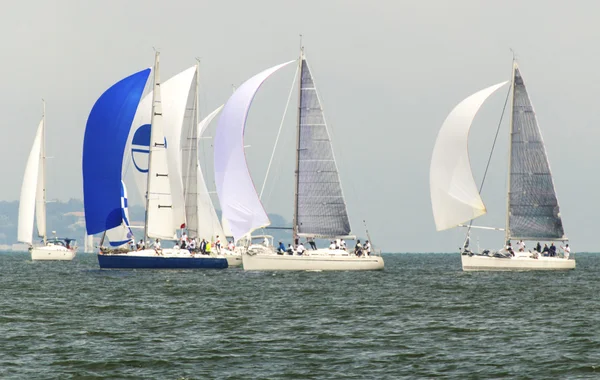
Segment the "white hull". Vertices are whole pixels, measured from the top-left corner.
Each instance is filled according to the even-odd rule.
[[[574,259],[567,259],[556,257],[541,257],[537,259],[529,257],[522,257],[502,258],[473,255],[475,256],[461,255],[462,267],[464,271],[517,271],[540,270],[568,270],[575,269],[576,263]]]
[[[237,267],[242,265],[242,255],[238,253],[225,253],[224,255],[226,258],[228,262],[229,267]]]
[[[382,270],[384,267],[384,262],[381,256],[376,256],[358,257],[353,254],[343,253],[338,253],[341,251],[321,250],[316,251],[309,251],[301,256],[297,255],[257,254],[253,255],[247,254],[242,255],[244,270],[265,271],[325,271]]]
[[[31,256],[32,260],[37,261],[72,261],[76,254],[75,250],[67,249],[66,247],[54,245],[48,245],[50,246],[36,247],[31,248]]]

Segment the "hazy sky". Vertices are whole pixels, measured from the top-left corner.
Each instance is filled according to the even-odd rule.
[[[333,133],[334,145],[354,232],[364,236],[363,218],[367,220],[373,240],[386,251],[419,252],[455,251],[462,243],[464,230],[435,233],[429,195],[429,164],[436,135],[447,114],[459,101],[480,89],[510,78],[512,47],[515,51],[540,124],[554,177],[565,228],[575,251],[598,251],[600,163],[600,99],[599,2],[595,1],[502,0],[376,1],[333,0],[295,1],[269,0],[238,1],[146,0],[42,0],[11,2],[4,6],[1,27],[3,84],[0,93],[0,112],[3,116],[0,200],[18,200],[24,167],[41,114],[41,97],[47,100],[47,151],[54,158],[48,161],[48,197],[57,199],[82,198],[81,169],[82,140],[87,116],[97,97],[117,80],[153,64],[153,47],[160,49],[163,80],[194,64],[194,57],[202,57],[202,110],[205,114],[225,102],[233,84],[239,84],[257,72],[298,56],[299,34],[303,34],[306,51],[325,110],[325,116]],[[256,98],[247,125],[248,158],[256,184],[260,189],[295,69],[290,66],[270,78]],[[277,153],[276,178],[270,178],[266,208],[291,220],[295,115],[292,103]],[[504,226],[508,127],[505,121],[483,195],[489,213],[476,222],[483,225]],[[476,117],[470,139],[470,155],[477,182],[481,179],[506,92],[504,88],[492,96]],[[497,247],[503,242],[501,232],[475,233],[484,247]]]

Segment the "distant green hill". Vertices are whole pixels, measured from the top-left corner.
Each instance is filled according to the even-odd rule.
[[[56,231],[57,236],[74,238],[78,240],[80,246],[83,245],[83,238],[85,235],[85,222],[83,210],[83,201],[75,199],[71,199],[67,202],[56,201],[47,203],[47,226],[50,237],[53,231]],[[11,245],[17,243],[17,235],[18,213],[19,201],[10,202],[0,201],[0,245]],[[134,205],[129,208],[129,212],[132,223],[141,223],[144,219],[144,208],[140,206]],[[276,243],[279,240],[291,242],[291,230],[265,230],[266,234],[273,235]],[[283,217],[277,214],[269,214],[273,226],[280,227],[291,227],[291,223],[286,221]],[[257,234],[264,233],[257,230]],[[220,216],[220,210],[216,211]],[[135,234],[140,233],[136,229]]]

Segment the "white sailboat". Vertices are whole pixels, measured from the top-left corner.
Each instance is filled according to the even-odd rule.
[[[84,200],[86,204],[86,225],[89,233],[97,233],[118,226],[123,222],[122,203],[123,189],[121,185],[121,199],[117,206],[117,181],[121,183],[122,154],[141,94],[149,74],[149,69],[126,78],[109,89],[96,103],[89,116],[84,143]],[[185,249],[163,247],[158,245],[159,239],[172,240],[176,235],[179,213],[172,196],[173,176],[169,174],[173,164],[169,161],[166,136],[163,127],[163,112],[159,74],[159,55],[157,51],[155,58],[151,121],[149,129],[148,162],[146,180],[146,211],[143,242],[148,242],[150,238],[156,239],[155,247],[131,251],[114,251],[101,247],[98,259],[101,268],[149,268],[162,269],[227,268],[226,258],[195,256]],[[119,135],[110,142],[121,155],[99,163],[94,155],[102,143],[111,133]],[[94,186],[98,182],[111,186],[112,192],[101,192]],[[107,115],[104,111],[108,109],[118,109],[122,107],[120,114],[112,112]],[[175,170],[176,181],[182,182],[179,172]],[[123,98],[129,92],[131,96]],[[110,144],[106,149],[114,147]],[[104,103],[111,103],[109,107]],[[88,207],[92,212],[88,213]]]
[[[241,254],[227,249],[227,241],[210,196],[199,162],[198,143],[211,122],[221,110],[223,106],[217,108],[198,123],[199,113],[198,103],[199,99],[199,64],[197,64],[196,69],[194,94],[189,96],[184,121],[182,137],[182,165],[181,169],[183,184],[186,224],[188,236],[195,238],[199,241],[204,240],[214,245],[218,240],[221,246],[215,250],[220,255],[225,256],[229,266],[240,266],[242,262]]]
[[[568,240],[564,232],[563,225],[546,151],[534,111],[517,63],[513,60],[513,74],[511,80],[512,104],[512,115],[510,125],[509,158],[506,228],[487,228],[505,231],[505,247],[499,250],[486,250],[474,253],[469,246],[471,228],[486,228],[471,225],[472,221],[487,212],[472,175],[467,147],[469,130],[474,117],[485,100],[495,91],[508,82],[503,82],[480,91],[467,98],[455,107],[446,119],[438,135],[433,152],[430,170],[430,192],[435,223],[438,231],[460,226],[469,228],[461,256],[462,267],[464,271],[533,270],[566,270],[575,268],[575,259],[567,253],[562,257],[555,255],[546,256],[544,252],[512,250],[511,241],[563,242]]]
[[[335,159],[321,105],[309,67],[302,50],[299,62],[299,98],[297,132],[293,228],[294,242],[301,237],[326,238],[330,239],[353,238]],[[243,134],[247,114],[254,96],[264,81],[276,71],[295,61],[290,61],[259,73],[240,86],[226,104],[221,115],[215,139],[215,174],[218,194],[223,214],[236,240],[243,238],[251,242],[250,235],[256,229],[268,226],[270,222],[254,186],[248,170],[244,152]],[[380,270],[385,266],[381,256],[367,255],[358,256],[341,249],[323,249],[304,251],[302,255],[278,255],[272,250],[259,250],[249,249],[242,255],[244,270]]]
[[[43,107],[43,116],[38,128],[34,142],[28,158],[20,195],[18,230],[18,241],[29,244],[32,260],[49,260],[70,261],[76,256],[76,248],[74,239],[52,237],[54,238],[48,239],[46,227],[46,165],[45,142],[45,101]],[[42,240],[43,245],[33,245],[33,234],[34,214],[36,219],[38,235]]]
[[[85,234],[84,237],[84,252],[87,253],[93,253],[94,251],[94,236]]]

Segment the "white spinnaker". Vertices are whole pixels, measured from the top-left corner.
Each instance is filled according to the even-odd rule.
[[[430,193],[436,229],[439,231],[451,228],[483,215],[487,212],[474,180],[470,164],[468,150],[468,137],[471,124],[476,114],[486,99],[494,92],[508,82],[505,81],[482,90],[470,96],[457,105],[450,113],[444,122],[438,134],[433,152],[430,170]]]
[[[190,89],[195,80],[196,71],[195,66],[187,69],[161,84],[161,91],[163,115],[163,130],[167,145],[167,151],[171,185],[173,222],[175,228],[179,228],[185,221],[185,211],[183,185],[181,177],[181,140],[182,128]],[[124,165],[124,168],[131,168],[141,199],[145,200],[147,181],[148,157],[148,146],[146,146],[149,136],[148,132],[145,139],[140,137],[145,127],[149,133],[149,128],[144,126],[149,125],[151,121],[153,92],[151,90],[141,101],[136,112],[128,140],[125,156],[127,160],[132,160],[133,165]],[[140,134],[139,138],[134,139],[136,132]],[[141,146],[138,141],[146,141]]]
[[[220,223],[213,204],[201,169],[201,165],[198,165],[197,184],[198,225],[198,236],[201,240],[203,238],[209,241],[215,241],[218,235],[223,242],[225,234],[223,229]],[[199,141],[204,132],[216,115],[220,112],[223,107],[223,104],[202,120],[198,125],[197,132]]]
[[[266,70],[254,76],[242,84],[229,99],[222,110],[215,136],[214,149],[214,160],[216,188],[224,218],[228,221],[235,241],[257,229],[269,225],[270,221],[258,196],[247,166],[244,149],[244,133],[246,118],[254,96],[264,81],[277,70],[295,61],[289,61]]]
[[[168,153],[165,144],[165,136],[163,126],[163,113],[161,99],[161,89],[159,77],[158,62],[157,58],[155,73],[155,79],[153,99],[154,99],[150,143],[150,158],[148,174],[148,182],[147,217],[146,221],[147,227],[147,236],[151,238],[173,239],[176,235],[176,227],[173,222],[174,216],[172,205],[171,186],[168,159]]]
[[[33,145],[28,158],[22,184],[19,207],[18,228],[18,241],[25,243],[32,244],[34,218],[36,202],[37,184],[40,168],[40,158],[44,123],[42,119],[39,125]]]

